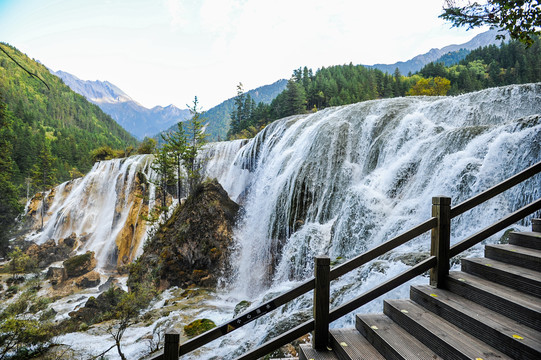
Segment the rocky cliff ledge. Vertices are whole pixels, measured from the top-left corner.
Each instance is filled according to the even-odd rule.
[[[187,287],[191,285],[204,286],[214,286],[219,278],[227,268],[233,242],[232,231],[240,205],[232,201],[226,192],[216,180],[211,180],[200,185],[184,204],[178,207],[170,218],[145,245],[143,255],[136,260],[130,267],[130,275],[128,283],[130,287],[150,281],[162,290],[172,286]]]

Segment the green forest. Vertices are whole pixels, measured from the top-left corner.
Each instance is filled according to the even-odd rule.
[[[137,140],[121,127],[109,116],[65,85],[59,78],[51,74],[46,67],[31,59],[13,47],[0,42],[1,49],[0,56],[0,240],[5,240],[7,229],[21,209],[21,199],[26,198],[27,192],[31,195],[71,178],[78,177],[90,170],[93,164],[91,152],[99,147],[106,146],[119,149],[137,145]]]
[[[326,107],[350,104],[367,100],[405,96],[422,95],[434,96],[443,95],[455,95],[497,86],[541,81],[541,42],[539,38],[529,47],[515,40],[497,47],[493,45],[475,50],[464,57],[464,51],[459,51],[455,54],[447,54],[438,61],[427,65],[417,73],[405,76],[396,69],[393,74],[385,73],[377,69],[367,68],[362,65],[341,65],[318,69],[315,73],[307,67],[294,70],[285,90],[281,93],[269,104],[255,103],[249,94],[245,94],[238,87],[228,135],[229,139],[252,137],[266,125],[275,120],[287,116],[312,112]],[[452,61],[462,58],[461,62]]]

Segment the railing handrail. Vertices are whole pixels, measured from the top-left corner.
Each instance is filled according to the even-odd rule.
[[[208,331],[180,345],[179,350],[179,355],[183,355],[243,326],[314,289],[315,285],[315,278],[311,277],[300,285],[265,303],[256,309],[243,313],[229,322]],[[343,275],[363,265],[432,229],[437,227],[438,221],[437,217],[432,217],[413,228],[333,268],[330,272],[330,281],[334,280]],[[431,256],[416,265],[352,300],[332,310],[329,315],[331,322],[351,312],[370,301],[403,284],[437,265],[436,256]],[[450,209],[450,219],[458,216],[541,172],[541,161],[515,175],[455,206]],[[499,231],[530,214],[541,209],[541,199],[538,199],[488,227],[456,244],[449,249],[449,257],[453,257]],[[238,358],[237,360],[255,359],[266,354],[280,346],[284,345],[315,329],[313,319],[300,325]],[[162,353],[151,360],[165,359]]]
[[[242,314],[227,323],[223,324],[185,342],[180,345],[180,355],[186,354],[191,351],[243,326],[272,311],[280,306],[285,304],[305,294],[314,289],[315,285],[315,278],[311,277],[300,285],[259,306],[258,308]],[[369,262],[395,248],[436,227],[437,219],[433,217],[409,230],[357,256],[331,269],[330,276],[331,281]]]

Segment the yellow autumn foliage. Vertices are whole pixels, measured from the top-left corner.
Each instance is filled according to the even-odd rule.
[[[420,95],[427,96],[445,96],[450,89],[451,85],[450,80],[442,77],[438,77],[432,78],[422,78],[408,91],[407,95],[412,96]]]

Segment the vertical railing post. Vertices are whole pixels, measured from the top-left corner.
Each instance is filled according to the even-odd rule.
[[[450,225],[451,220],[450,216],[451,198],[442,196],[432,197],[432,216],[437,218],[438,222],[436,227],[431,230],[431,256],[437,256],[437,264],[430,272],[430,284],[439,288],[444,288],[449,271]]]
[[[315,280],[314,299],[313,312],[315,324],[312,345],[313,348],[317,350],[324,350],[328,347],[329,329],[329,315],[330,293],[330,258],[327,256],[317,256],[315,259]]]
[[[164,351],[164,355],[163,360],[178,360],[179,358],[180,334],[175,330],[169,330],[165,335]]]
[[[541,219],[537,218],[533,218],[531,219],[532,225],[532,231],[535,232],[541,232]]]

